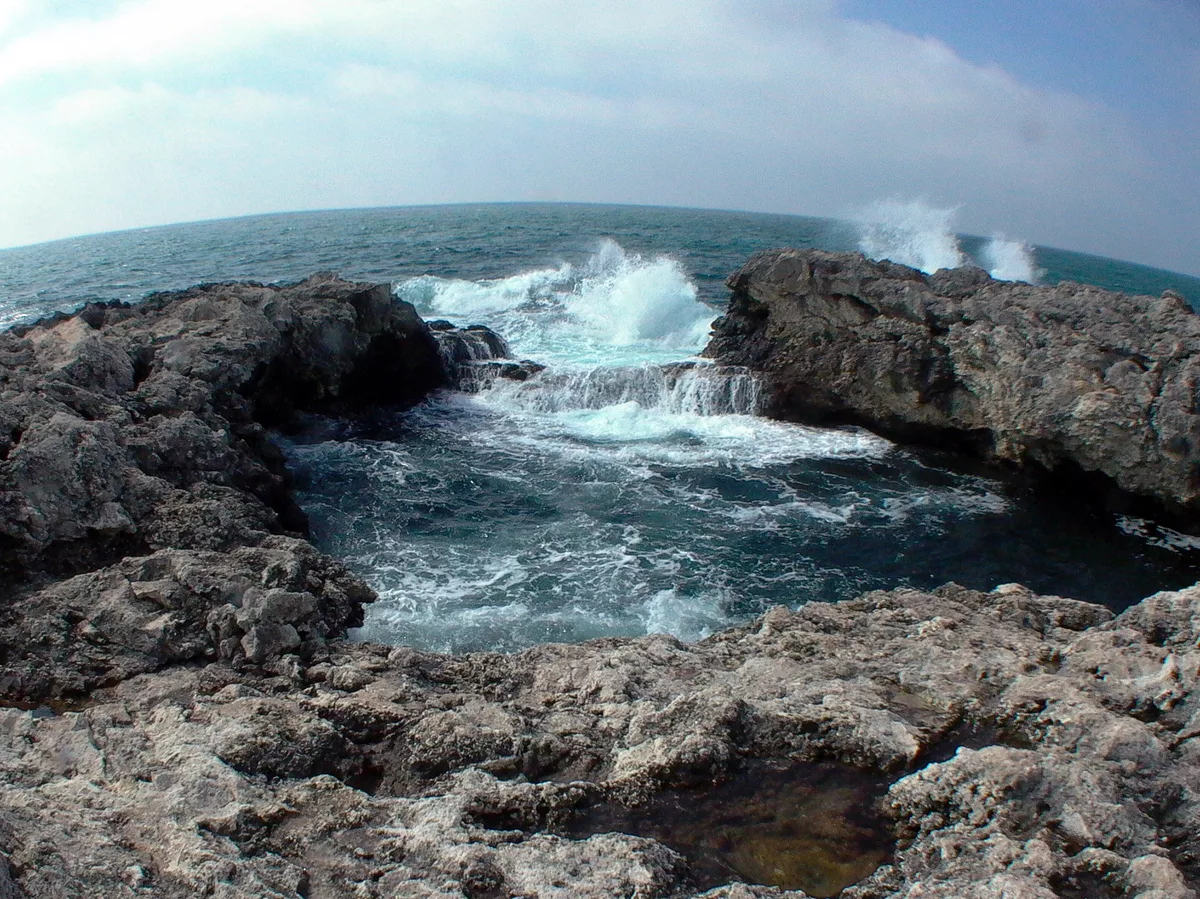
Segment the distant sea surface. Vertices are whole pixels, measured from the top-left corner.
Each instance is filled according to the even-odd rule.
[[[1200,304],[1200,279],[1104,258],[1024,245],[1019,240],[952,235],[901,208],[866,224],[778,215],[637,207],[520,204],[379,209],[271,215],[105,234],[0,251],[0,327],[94,300],[138,300],[150,292],[224,280],[289,281],[326,269],[356,279],[387,282],[426,317],[490,325],[509,340],[515,355],[545,363],[547,371],[523,384],[505,382],[476,395],[443,392],[411,411],[383,412],[355,423],[313,420],[304,432],[282,437],[318,544],[366,578],[379,592],[361,636],[441,650],[516,649],[538,642],[662,632],[693,640],[778,604],[835,601],[878,588],[935,586],[951,580],[982,590],[1010,582],[1121,608],[1154,591],[1190,584],[1200,576],[1197,540],[1152,523],[1029,493],[1025,486],[935,454],[906,450],[862,430],[805,428],[760,418],[753,381],[699,367],[685,377],[664,379],[661,364],[694,359],[727,298],[724,279],[757,249],[789,246],[863,251],[921,267],[978,263],[1000,277],[1055,283],[1064,279],[1154,296],[1169,288]]]

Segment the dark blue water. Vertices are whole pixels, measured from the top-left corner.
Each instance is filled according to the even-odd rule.
[[[752,380],[703,368],[666,379],[660,364],[689,359],[704,345],[708,324],[726,300],[725,277],[755,250],[784,245],[856,250],[864,233],[859,225],[816,219],[696,210],[556,205],[502,205],[370,210],[266,216],[95,236],[0,252],[0,322],[20,320],[91,299],[138,299],[149,291],[226,279],[288,280],[327,268],[353,278],[388,281],[427,316],[494,326],[508,337],[518,355],[548,364],[547,371],[525,384],[502,383],[477,395],[444,394],[407,413],[381,413],[357,423],[318,422],[286,443],[317,543],[361,572],[382,594],[368,616],[365,636],[441,649],[517,648],[534,642],[663,631],[692,639],[781,603],[835,601],[873,588],[930,587],[952,580],[985,590],[1007,581],[1121,607],[1151,592],[1196,581],[1200,568],[1191,539],[1144,522],[1029,493],[1024,486],[961,469],[955,460],[909,453],[863,431],[805,429],[758,418]],[[1152,294],[1169,287],[1200,301],[1200,280],[1095,257],[937,233],[893,221],[873,234],[877,251],[906,262],[959,253],[1016,277],[1077,280]]]

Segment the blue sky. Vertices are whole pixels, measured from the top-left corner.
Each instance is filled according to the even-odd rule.
[[[958,228],[1110,255],[1200,274],[1200,0],[958,0],[608,0],[208,0],[202,5],[155,0],[0,0],[0,247],[96,231],[268,211],[462,201],[551,200],[666,204],[846,216],[882,199],[913,200],[955,209]]]
[[[842,5],[845,12],[857,18],[880,21],[918,35],[930,35],[947,43],[969,62],[1000,65],[1033,85],[1073,92],[1124,111],[1151,125],[1173,118],[1196,126],[1200,105],[1200,0],[1007,0],[1000,2],[965,0],[850,0]]]

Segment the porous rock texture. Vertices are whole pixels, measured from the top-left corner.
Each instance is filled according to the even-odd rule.
[[[979,268],[946,269],[931,275],[889,261],[873,262],[860,255],[801,249],[758,253],[727,281],[734,292],[726,315],[716,323],[707,354],[722,362],[747,366],[765,374],[778,415],[801,420],[860,424],[889,436],[966,447],[988,458],[1050,470],[1066,467],[1100,475],[1120,489],[1192,516],[1200,507],[1200,410],[1196,407],[1200,373],[1200,320],[1180,295],[1168,291],[1158,298],[1131,296],[1068,282],[1049,288],[994,280]]]
[[[733,775],[746,759],[832,759],[880,772],[895,780],[883,801],[902,839],[893,861],[842,894],[850,899],[874,897],[1191,898],[1200,875],[1200,588],[1154,596],[1113,620],[1103,608],[1007,587],[985,594],[958,589],[874,593],[846,603],[775,609],[758,621],[689,646],[666,637],[541,646],[516,655],[445,656],[377,645],[331,642],[307,659],[287,655],[261,668],[214,662],[141,673],[95,693],[74,710],[0,710],[0,841],[15,883],[26,896],[235,897],[661,897],[694,895],[686,860],[660,843],[620,833],[571,840],[554,832],[572,809],[602,799],[634,802],[665,787],[702,787]],[[732,884],[708,896],[804,895]]]
[[[354,284],[323,273],[296,285],[218,284],[152,297],[140,305],[89,305],[77,313],[0,334],[0,693],[10,700],[65,699],[159,666],[221,658],[262,662],[284,650],[305,652],[361,620],[362,604],[374,595],[357,578],[302,540],[307,520],[292,498],[284,460],[265,430],[301,411],[345,412],[378,403],[410,403],[447,381],[436,343],[412,306],[395,301],[387,285]]]
[[[703,790],[757,760],[836,761],[876,773],[890,784],[882,803],[901,840],[890,862],[842,894],[848,899],[959,897],[1023,899],[1195,899],[1200,862],[1200,587],[1150,597],[1115,619],[1101,607],[1005,585],[993,591],[876,592],[845,603],[774,609],[758,620],[691,645],[663,636],[537,647],[518,654],[441,655],[342,639],[374,594],[354,576],[305,542],[280,458],[263,429],[297,410],[349,411],[364,402],[409,402],[446,374],[424,325],[385,289],[321,277],[288,288],[225,284],[152,299],[140,307],[98,307],[0,336],[4,451],[0,466],[0,524],[6,568],[0,622],[0,899],[56,897],[309,897],[679,897],[699,894],[689,860],[660,842],[622,833],[570,839],[562,826],[575,810],[603,800],[635,804],[664,789]],[[728,899],[804,894],[732,882],[703,894]]]

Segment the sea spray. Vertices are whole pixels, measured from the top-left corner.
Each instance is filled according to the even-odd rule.
[[[886,259],[916,268],[927,273],[972,264],[985,268],[993,278],[1037,284],[1044,273],[1038,268],[1033,249],[1028,243],[997,233],[984,243],[976,260],[965,253],[953,228],[958,207],[944,208],[934,206],[923,200],[902,201],[893,199],[876,203],[858,214],[859,248],[867,257],[877,260]]]
[[[1023,241],[1011,239],[1002,234],[995,234],[982,248],[980,261],[994,279],[1012,281],[1021,281],[1037,285],[1042,274],[1037,265],[1032,247]]]
[[[940,208],[921,200],[903,201],[894,199],[875,203],[855,216],[859,229],[859,247],[867,257],[878,260],[886,259],[931,273],[940,269],[957,268],[967,261],[952,227],[957,208]]]
[[[636,364],[649,359],[671,360],[694,354],[703,347],[716,312],[698,299],[696,287],[678,261],[666,256],[647,257],[626,251],[614,241],[605,238],[581,267],[568,263],[498,279],[471,281],[423,276],[399,283],[394,292],[427,316],[449,318],[462,325],[485,322],[504,335],[516,355],[548,363]]]

